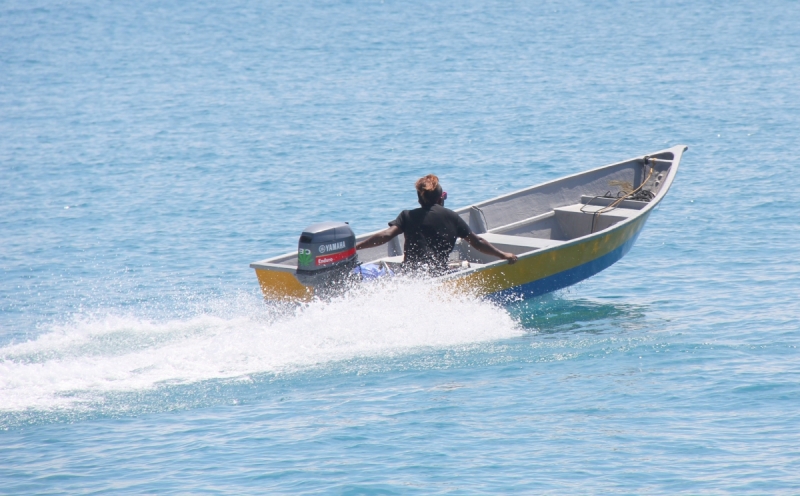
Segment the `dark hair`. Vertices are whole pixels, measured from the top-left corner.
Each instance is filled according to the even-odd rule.
[[[417,180],[415,186],[418,196],[419,203],[423,206],[433,206],[438,202],[442,194],[442,188],[436,175],[430,174]]]

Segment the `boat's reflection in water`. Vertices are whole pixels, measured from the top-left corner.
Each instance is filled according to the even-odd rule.
[[[523,328],[533,333],[551,334],[569,332],[592,333],[603,333],[612,331],[642,329],[645,325],[647,306],[627,303],[609,303],[601,300],[580,298],[574,299],[564,295],[555,294],[507,304],[506,309]]]

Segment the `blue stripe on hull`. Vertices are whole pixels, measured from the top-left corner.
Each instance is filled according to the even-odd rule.
[[[567,287],[594,275],[610,266],[620,259],[631,249],[639,235],[638,231],[634,236],[614,250],[596,259],[568,270],[528,283],[491,294],[486,298],[502,303],[509,301],[509,299],[516,300],[520,298],[527,299],[538,296]]]

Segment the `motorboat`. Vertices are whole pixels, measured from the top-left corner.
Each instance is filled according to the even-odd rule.
[[[467,222],[473,232],[502,250],[516,254],[519,260],[513,264],[479,252],[463,240],[458,240],[450,257],[450,271],[434,279],[444,286],[500,301],[526,299],[564,288],[597,274],[622,258],[633,246],[651,213],[666,195],[675,177],[686,146],[678,145],[664,150],[644,155],[526,188],[454,210]],[[403,234],[384,245],[361,250],[355,250],[355,244],[375,233],[355,236],[345,223],[317,223],[302,232],[298,250],[252,263],[264,297],[269,300],[308,300],[345,274],[351,275],[363,266],[381,267],[387,274],[403,266]]]

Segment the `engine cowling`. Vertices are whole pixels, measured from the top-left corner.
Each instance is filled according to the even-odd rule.
[[[300,282],[307,285],[316,286],[328,284],[348,274],[356,264],[357,256],[355,246],[355,236],[348,223],[328,221],[311,225],[304,229],[300,237],[298,245],[298,262],[297,275]]]

